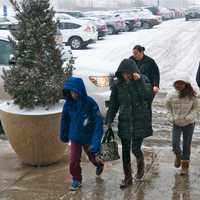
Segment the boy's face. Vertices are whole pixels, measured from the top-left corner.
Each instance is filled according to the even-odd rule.
[[[75,100],[77,100],[79,95],[75,92],[74,91],[70,91],[70,93],[71,97]]]

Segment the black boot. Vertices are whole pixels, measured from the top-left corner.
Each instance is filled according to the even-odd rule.
[[[140,158],[136,158],[137,164],[137,173],[135,177],[135,178],[139,180],[143,177],[144,173],[144,168],[145,166],[144,161],[144,157],[143,156]]]
[[[132,175],[131,164],[129,163],[127,164],[123,164],[124,175],[125,177],[122,181],[120,185],[121,190],[122,189],[126,188],[130,185],[132,184]]]

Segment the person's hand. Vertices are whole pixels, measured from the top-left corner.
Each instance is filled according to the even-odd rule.
[[[94,145],[90,145],[88,148],[88,149],[91,153],[95,154],[99,151],[98,150]]]
[[[140,78],[140,74],[135,72],[135,73],[132,74],[133,78],[133,80],[139,80]]]
[[[155,86],[154,85],[153,90],[154,95],[156,95],[159,91],[159,87]]]

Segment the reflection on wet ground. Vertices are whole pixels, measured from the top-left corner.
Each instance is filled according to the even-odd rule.
[[[200,174],[199,165],[200,167],[200,149],[196,148],[192,150],[192,162],[189,176],[183,177],[179,175],[179,169],[175,169],[173,166],[173,155],[170,148],[144,147],[146,165],[144,178],[140,181],[134,181],[133,185],[125,190],[120,190],[119,185],[123,176],[121,160],[113,162],[106,163],[104,172],[102,176],[97,178],[95,175],[95,168],[84,158],[82,163],[83,173],[83,184],[81,189],[76,192],[70,192],[68,189],[70,185],[71,178],[69,174],[68,175],[67,159],[63,159],[63,161],[57,164],[48,167],[34,168],[22,165],[6,140],[0,143],[0,194],[0,200],[73,200],[89,200],[93,199],[98,200],[152,200],[199,200],[200,194],[199,186]],[[136,172],[135,157],[132,157],[132,162],[133,176]]]
[[[190,177],[188,176],[181,176],[176,174],[174,177],[175,179],[174,183],[174,187],[172,189],[173,193],[172,194],[172,200],[188,200],[192,199],[190,197]]]
[[[155,133],[153,137],[146,139],[144,143],[145,164],[145,177],[140,181],[134,181],[133,185],[125,190],[120,190],[119,185],[123,176],[121,160],[106,163],[104,172],[100,178],[96,178],[95,173],[95,169],[85,156],[82,157],[83,179],[82,188],[76,192],[70,192],[68,189],[70,185],[71,178],[68,172],[68,164],[67,153],[60,163],[47,167],[35,168],[23,165],[12,149],[7,140],[0,140],[0,200],[86,200],[170,200],[200,200],[200,149],[199,124],[197,124],[194,140],[192,144],[191,164],[189,176],[179,176],[179,170],[173,167],[174,156],[171,150],[170,125],[166,119],[163,97],[166,95],[160,95],[159,99],[154,101],[153,116]],[[134,156],[132,156],[132,161],[133,177],[136,172],[136,164]]]

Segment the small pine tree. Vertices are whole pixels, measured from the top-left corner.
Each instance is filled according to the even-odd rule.
[[[53,21],[54,13],[53,9],[50,6],[49,0],[23,0],[18,3],[16,1],[10,0],[16,11],[16,15],[18,22],[18,28],[12,34],[15,40],[15,50],[16,64],[12,66],[9,70],[4,70],[4,75],[3,75],[5,91],[13,97],[14,103],[19,105],[22,108],[33,108],[36,106],[44,106],[44,107],[55,104],[61,97],[64,78],[64,74],[62,68],[61,54],[56,44],[55,37],[57,25],[55,21]]]

